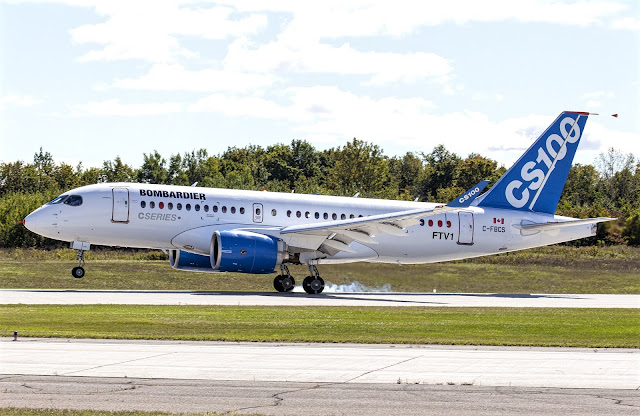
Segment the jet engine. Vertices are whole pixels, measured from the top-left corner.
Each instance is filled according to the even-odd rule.
[[[209,256],[191,253],[181,250],[169,250],[169,256],[170,266],[175,269],[179,270],[214,273],[219,271],[213,269],[211,266],[211,261]]]
[[[210,265],[214,271],[250,273],[261,274],[274,272],[274,268],[289,258],[285,247],[285,243],[275,238],[254,232],[231,230],[214,231],[211,241],[210,256]]]

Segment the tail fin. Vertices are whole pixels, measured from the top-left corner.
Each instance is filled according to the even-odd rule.
[[[486,194],[479,198],[478,207],[492,207],[554,214],[556,209],[576,151],[588,117],[590,113],[584,112],[566,112],[561,113],[558,117],[521,157],[499,180]]]

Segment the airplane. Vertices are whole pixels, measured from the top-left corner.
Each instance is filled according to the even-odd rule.
[[[326,286],[318,271],[318,265],[357,262],[412,264],[449,261],[508,252],[574,240],[595,235],[598,224],[615,218],[577,219],[554,214],[590,112],[565,111],[561,113],[520,158],[488,191],[481,195],[489,180],[481,182],[447,204],[315,195],[132,183],[103,183],[80,187],[66,192],[29,214],[23,222],[28,229],[45,237],[70,242],[71,248],[77,250],[78,264],[71,272],[76,279],[84,276],[84,252],[97,245],[168,250],[170,266],[178,270],[215,273],[228,272],[263,274],[281,272],[274,278],[274,288],[279,292],[289,292],[295,287],[295,281],[286,264],[303,264],[309,267],[309,275],[303,279],[303,289],[310,294],[320,294]]]

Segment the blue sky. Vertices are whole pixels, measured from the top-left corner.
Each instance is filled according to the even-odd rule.
[[[114,0],[0,1],[0,161],[31,160],[41,146],[58,161],[95,167],[117,156],[136,167],[142,163],[142,154],[157,150],[164,156],[204,148],[211,154],[222,153],[228,146],[269,145],[304,138],[319,149],[339,146],[354,137],[380,145],[387,155],[401,155],[408,151],[429,152],[439,143],[462,156],[477,152],[509,166],[561,110],[592,111],[602,115],[590,118],[576,160],[588,164],[609,147],[640,157],[640,7],[637,1],[417,1],[220,1],[120,1]]]

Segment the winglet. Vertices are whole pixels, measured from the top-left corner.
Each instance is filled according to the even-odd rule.
[[[476,199],[489,183],[489,180],[483,180],[456,198],[447,205],[449,207],[462,208],[469,207],[472,202]]]

